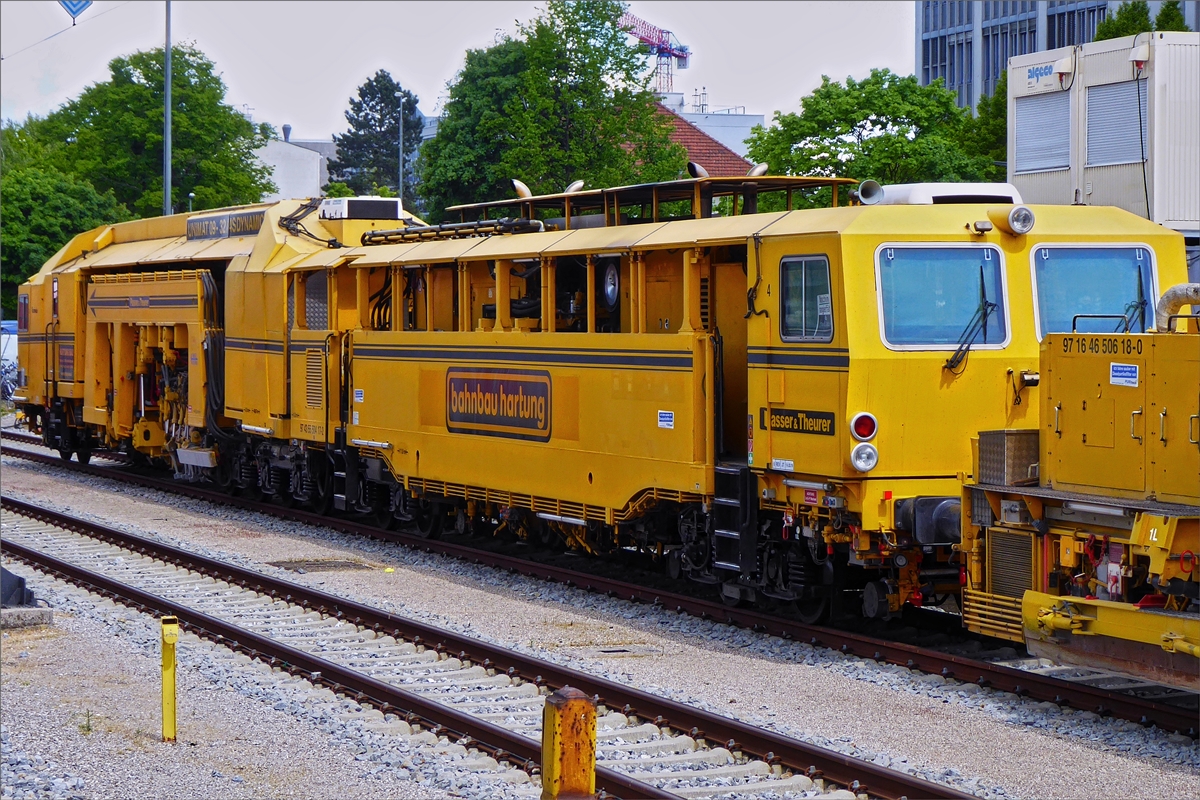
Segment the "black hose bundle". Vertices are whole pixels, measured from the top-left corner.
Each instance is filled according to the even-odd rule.
[[[372,330],[379,331],[390,330],[392,315],[392,274],[390,268],[386,274],[383,286],[370,296],[370,321]]]
[[[320,207],[322,198],[314,198],[299,206],[293,213],[279,217],[278,225],[289,233],[296,236],[304,236],[325,244],[328,248],[335,249],[344,246],[335,238],[323,239],[312,233],[302,224],[301,220]]]
[[[218,412],[224,408],[225,344],[223,328],[219,327],[219,293],[214,279],[208,270],[200,272],[204,294],[204,309],[205,337],[203,344],[207,377],[205,418],[208,431],[216,440],[229,444],[239,442],[236,433],[222,429],[218,423]]]

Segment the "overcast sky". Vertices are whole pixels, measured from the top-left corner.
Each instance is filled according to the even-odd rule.
[[[172,2],[172,39],[193,43],[213,60],[228,86],[227,102],[276,127],[290,122],[294,138],[327,138],[346,129],[344,113],[356,88],[381,67],[418,96],[423,113],[437,114],[467,49],[486,47],[538,12],[537,2],[286,2]],[[872,67],[886,67],[901,74],[912,74],[914,57],[914,3],[907,2],[646,2],[633,0],[630,11],[673,34],[693,52],[690,69],[675,72],[675,90],[691,101],[693,90],[706,87],[710,107],[745,106],[749,114],[797,110],[799,99],[820,84],[820,75],[865,77]],[[108,78],[107,63],[116,56],[163,45],[165,2],[95,1],[71,29],[69,15],[53,0],[0,1],[0,116],[21,121],[28,113],[43,115],[78,95],[88,85]]]

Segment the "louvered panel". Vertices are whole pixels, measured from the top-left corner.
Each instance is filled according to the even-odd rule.
[[[710,322],[711,314],[710,307],[711,303],[710,290],[710,280],[707,276],[700,279],[700,303],[701,327],[707,331],[710,327]]]
[[[306,405],[311,408],[319,408],[323,406],[325,395],[325,365],[324,352],[319,349],[306,349]]]
[[[1022,597],[1025,591],[1032,588],[1033,542],[1030,536],[1011,533],[990,528],[987,541],[988,581],[989,593],[1017,598]]]

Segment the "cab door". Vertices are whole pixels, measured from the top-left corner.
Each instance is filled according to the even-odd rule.
[[[762,344],[755,342],[747,348],[751,384],[759,384],[757,393],[752,389],[748,413],[754,431],[756,455],[754,466],[781,472],[824,475],[842,473],[842,415],[849,361],[843,333],[835,319],[840,307],[840,273],[835,242],[806,238],[762,245],[763,269],[775,278],[759,294],[759,303],[771,309],[770,339]]]

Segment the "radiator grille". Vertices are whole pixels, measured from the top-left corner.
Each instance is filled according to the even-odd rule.
[[[311,408],[318,408],[323,406],[325,394],[325,363],[323,351],[318,349],[306,349],[306,405]]]
[[[710,328],[710,320],[711,316],[710,305],[710,280],[707,276],[700,279],[700,305],[701,327],[706,330]]]
[[[1018,598],[1022,597],[1025,591],[1032,588],[1033,543],[1031,537],[991,529],[988,533],[987,545],[988,577],[988,587],[991,594]]]

